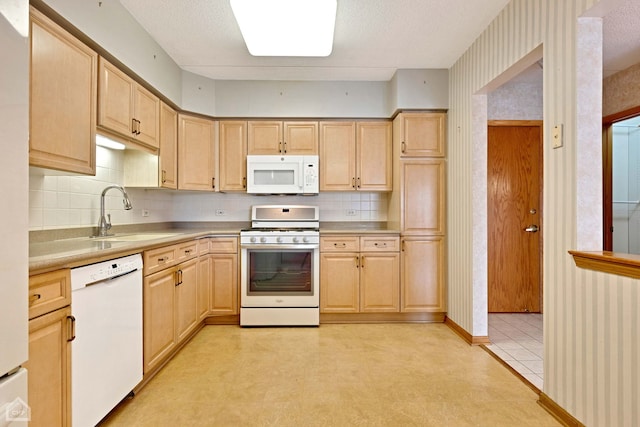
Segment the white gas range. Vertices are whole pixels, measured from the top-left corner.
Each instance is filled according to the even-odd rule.
[[[289,205],[260,205],[252,207],[252,228],[241,232],[241,271],[240,326],[319,326],[319,210],[317,206]]]

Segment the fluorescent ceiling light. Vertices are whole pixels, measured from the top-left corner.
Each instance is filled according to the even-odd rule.
[[[108,148],[119,150],[123,150],[125,149],[125,145],[119,142],[115,141],[112,140],[102,135],[98,134],[96,134],[96,145]]]
[[[230,0],[231,6],[250,54],[254,56],[327,56],[331,54],[335,24],[337,4],[337,0]]]

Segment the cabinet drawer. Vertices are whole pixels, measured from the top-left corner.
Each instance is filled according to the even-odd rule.
[[[29,279],[29,317],[30,319],[66,306],[70,304],[70,269],[64,269],[38,275],[31,276]]]
[[[200,256],[205,255],[209,253],[210,239],[211,238],[202,238],[197,240],[197,248],[198,256]]]
[[[334,252],[355,251],[359,251],[359,245],[360,241],[358,236],[333,236],[331,237],[321,237],[320,242],[320,248],[321,252]]]
[[[399,252],[399,237],[389,236],[368,236],[366,237],[360,237],[360,250],[370,252],[376,251],[393,252]]]
[[[177,247],[173,244],[172,246],[168,246],[145,251],[143,256],[144,268],[144,274],[145,276],[162,270],[168,267],[175,265],[177,257],[176,251]]]
[[[175,245],[176,249],[176,259],[177,263],[181,263],[190,259],[195,258],[198,254],[198,241],[189,241],[191,242],[186,242]]]
[[[209,250],[210,253],[237,253],[238,239],[234,237],[215,237],[210,239],[210,243]]]

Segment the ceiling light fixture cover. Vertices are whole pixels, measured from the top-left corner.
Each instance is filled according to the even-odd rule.
[[[282,56],[325,57],[330,55],[332,51],[337,5],[337,0],[230,0],[231,6],[250,54],[254,56]]]

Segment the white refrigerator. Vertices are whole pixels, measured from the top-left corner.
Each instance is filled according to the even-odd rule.
[[[29,10],[28,0],[0,0],[0,59],[2,66],[0,73],[0,194],[2,198],[0,206],[0,284],[0,427],[26,426],[30,412],[27,399],[27,371],[20,366],[28,359],[28,240],[29,222],[28,189],[29,67],[28,18]]]

